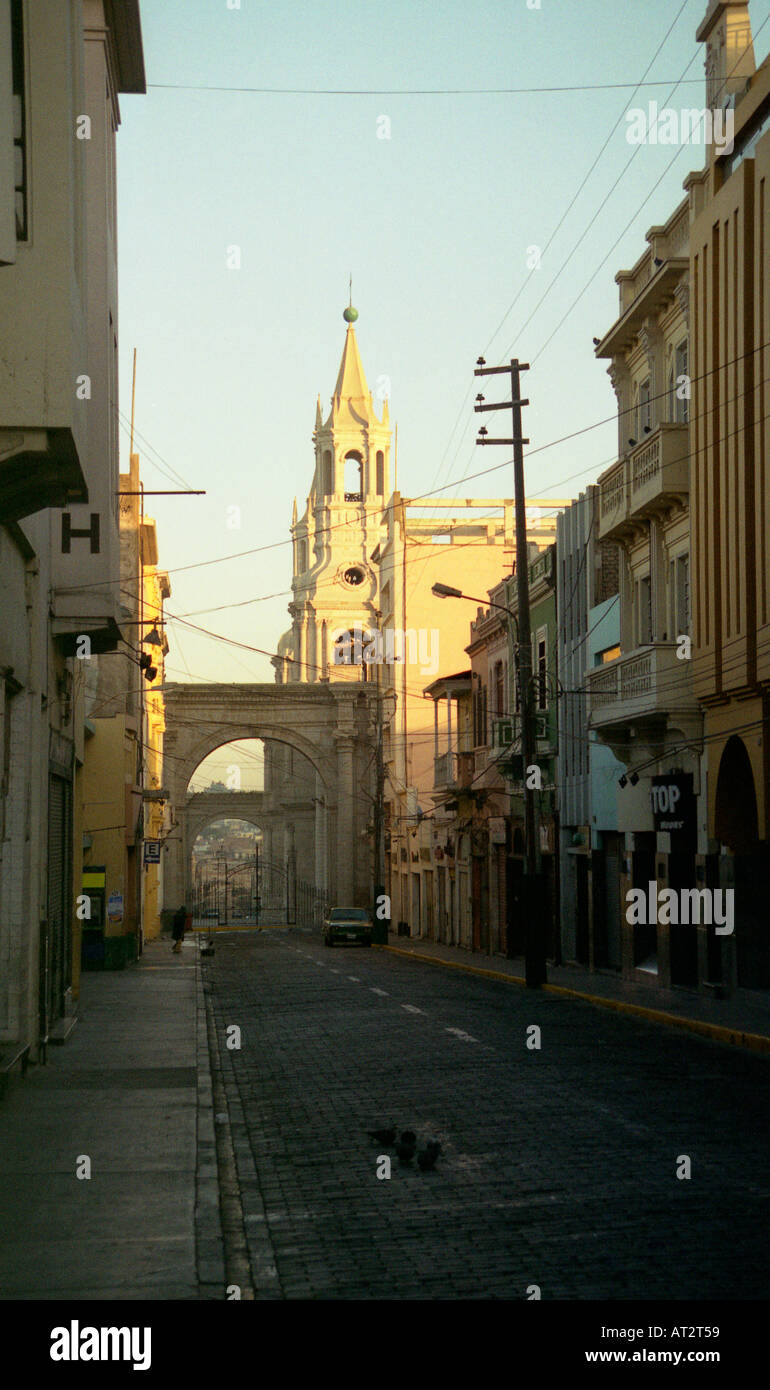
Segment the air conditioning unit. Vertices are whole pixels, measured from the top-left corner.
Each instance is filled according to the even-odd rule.
[[[517,721],[512,717],[496,718],[493,727],[493,748],[508,748],[518,736]]]
[[[521,714],[495,719],[493,727],[493,748],[498,749],[504,749],[519,741],[521,737]],[[544,713],[535,715],[535,738],[539,741],[545,741],[549,739],[548,720],[548,715]]]

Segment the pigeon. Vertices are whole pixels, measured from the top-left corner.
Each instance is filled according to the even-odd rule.
[[[417,1138],[415,1131],[406,1130],[401,1133],[400,1138],[402,1144],[415,1146]]]
[[[422,1171],[428,1171],[434,1167],[442,1146],[434,1141],[430,1141],[425,1150],[421,1151],[417,1156],[418,1165]]]
[[[378,1143],[388,1145],[392,1145],[396,1138],[396,1127],[390,1128],[383,1128],[368,1132],[370,1138]]]
[[[395,1151],[402,1164],[406,1164],[410,1163],[414,1156],[415,1152],[415,1143],[405,1143],[401,1141],[397,1141],[395,1145]]]

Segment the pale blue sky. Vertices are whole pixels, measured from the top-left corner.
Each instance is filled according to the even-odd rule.
[[[293,496],[302,510],[313,472],[312,434],[317,392],[327,408],[344,342],[343,312],[351,270],[360,349],[371,389],[382,373],[392,380],[391,418],[399,423],[399,488],[410,496],[507,459],[505,451],[473,448],[477,418],[465,398],[479,351],[491,362],[516,354],[534,364],[526,379],[525,431],[534,448],[613,414],[615,397],[591,346],[617,315],[616,271],[639,258],[649,226],[664,222],[683,196],[682,179],[703,163],[703,149],[628,145],[623,120],[538,270],[527,270],[527,247],[545,244],[626,105],[703,105],[703,54],[694,37],[706,0],[689,0],[647,78],[660,81],[632,98],[634,88],[513,95],[287,95],[166,89],[152,84],[357,89],[558,87],[639,81],[680,7],[680,0],[543,0],[539,11],[518,0],[364,3],[271,4],[249,0],[230,11],[224,0],[141,0],[148,94],[121,97],[122,125],[118,136],[121,408],[126,423],[130,413],[132,349],[138,348],[136,429],[146,487],[173,486],[156,465],[158,455],[206,498],[150,499],[146,511],[157,516],[161,564],[171,571],[170,613],[185,614],[279,592],[276,599],[190,618],[228,637],[273,651],[288,622],[291,548],[179,572],[176,568],[287,539]],[[539,496],[573,496],[612,459],[617,427],[612,423],[530,459],[527,492]],[[221,680],[273,680],[268,658],[222,645],[175,624],[169,628],[168,678]],[[531,323],[524,323],[636,148],[634,162]],[[508,467],[442,495],[511,495]],[[542,355],[539,351],[631,218],[631,227]],[[770,15],[770,0],[753,0],[754,34]],[[241,247],[241,270],[226,269],[227,246]],[[227,529],[228,506],[241,507],[241,530]],[[391,140],[376,138],[381,115],[391,119]],[[757,39],[757,61],[768,51],[767,28]],[[492,336],[517,293],[521,295],[500,332]],[[128,435],[122,434],[122,467],[127,465]],[[688,81],[669,95],[685,68]]]

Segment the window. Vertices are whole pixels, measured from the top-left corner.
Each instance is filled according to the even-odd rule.
[[[618,643],[597,653],[595,663],[596,665],[605,664],[619,658],[621,654],[621,649]]]
[[[504,674],[504,667],[502,661],[498,661],[495,665],[494,672],[495,712],[496,716],[502,716],[505,712],[505,697]]]
[[[28,209],[27,205],[28,189],[26,151],[26,115],[22,0],[11,0],[12,68],[12,86],[15,202],[16,236],[19,241],[27,241],[28,229]]]
[[[378,496],[383,496],[384,492],[384,455],[383,451],[377,451],[376,456],[376,492]]]
[[[22,0],[3,0],[0,10],[0,52],[2,59],[3,78],[0,89],[0,263],[12,264],[16,259],[17,242],[28,240],[28,188],[24,45]]]
[[[332,495],[334,491],[334,486],[332,462],[332,456],[330,450],[325,450],[323,456],[322,479],[322,487],[325,495]]]
[[[307,541],[303,539],[298,541],[297,548],[297,574],[303,574],[307,569]]]
[[[364,582],[365,576],[363,569],[359,566],[353,565],[345,569],[342,576],[344,582],[349,586],[354,588],[359,586]]]
[[[362,462],[361,455],[356,451],[351,451],[346,456],[344,462],[344,500],[356,502],[361,501],[362,495]]]
[[[487,688],[479,682],[473,701],[474,711],[474,746],[485,746],[487,742]]]
[[[651,580],[649,575],[642,578],[636,585],[637,593],[637,628],[638,640],[637,645],[642,646],[652,642],[652,605]]]
[[[547,667],[547,629],[539,629],[536,635],[534,673],[536,678],[537,710],[546,710],[548,706]]]
[[[681,377],[688,377],[688,343],[685,339],[676,349],[675,358],[675,371],[678,384],[675,393],[675,413],[672,417],[677,423],[684,424],[688,423],[689,417],[689,399],[685,398],[681,399],[679,397],[682,392]],[[689,381],[687,389],[689,390]]]
[[[642,433],[651,429],[652,423],[651,388],[650,379],[648,378],[640,385],[639,422],[639,426],[636,438],[640,438]]]
[[[670,569],[671,607],[673,632],[671,636],[675,639],[682,634],[689,634],[690,630],[689,562],[689,553],[683,553],[671,561]]]

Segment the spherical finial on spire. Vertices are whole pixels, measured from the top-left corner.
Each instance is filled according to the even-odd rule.
[[[358,317],[358,312],[351,304],[343,311],[343,317],[346,322],[350,324],[354,323]]]

